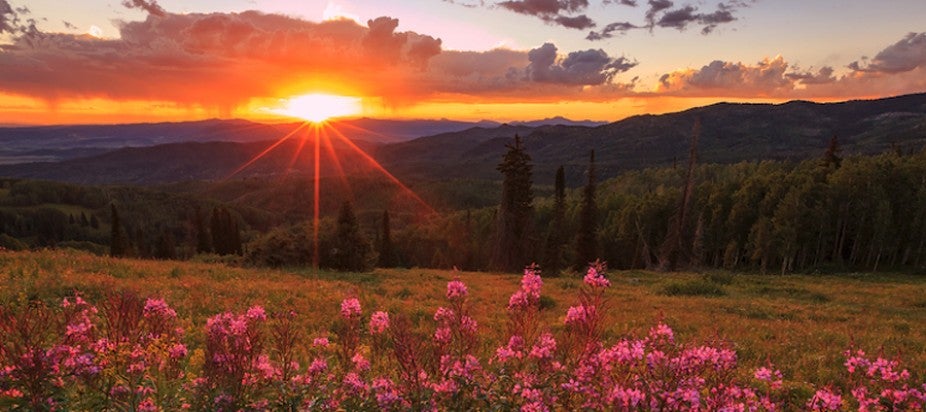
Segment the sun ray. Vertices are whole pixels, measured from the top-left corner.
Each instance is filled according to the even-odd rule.
[[[334,146],[326,129],[321,129],[322,137],[325,147],[325,149],[329,156],[336,171],[337,176],[347,192],[348,198],[352,203],[355,199],[354,193],[351,187],[347,174],[344,170],[341,162],[335,150]]]
[[[318,270],[320,262],[319,247],[320,206],[320,128],[319,124],[315,124],[312,129],[314,133],[314,168],[313,191],[313,252],[312,261],[314,270]]]
[[[331,130],[335,136],[345,143],[371,165],[378,171],[383,174],[391,181],[398,186],[409,196],[424,207],[429,214],[437,214],[437,211],[426,202],[416,193],[409,188],[396,177],[387,170],[378,162],[352,141],[331,125],[323,122],[321,127],[325,127]]]
[[[250,166],[258,160],[267,154],[287,140],[308,124],[309,123],[301,123],[298,127],[281,138],[244,164],[227,176],[226,176],[224,180],[227,180],[236,175]]]

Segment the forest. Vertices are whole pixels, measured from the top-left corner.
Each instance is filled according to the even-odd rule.
[[[453,181],[454,193],[436,183],[416,185],[422,196],[439,211],[427,213],[376,179],[331,179],[325,185],[316,263],[310,218],[312,198],[305,195],[309,187],[298,180],[207,182],[150,187],[89,186],[16,179],[0,180],[0,247],[11,249],[66,247],[111,254],[114,242],[117,255],[165,259],[189,259],[199,255],[231,255],[227,260],[244,265],[279,266],[319,265],[339,269],[338,261],[363,262],[349,270],[368,270],[374,266],[449,268],[516,271],[525,262],[540,262],[548,275],[583,266],[599,258],[616,269],[676,270],[706,268],[772,273],[922,269],[926,263],[926,154],[891,150],[878,155],[841,156],[835,137],[818,157],[802,161],[755,161],[730,164],[697,164],[695,146],[690,160],[666,167],[629,171],[604,181],[596,181],[593,151],[583,176],[565,176],[561,169],[553,182],[534,182],[530,154],[516,138],[498,165],[500,181]],[[275,196],[244,196],[249,187],[272,191]],[[565,188],[564,181],[585,181],[580,187]]]

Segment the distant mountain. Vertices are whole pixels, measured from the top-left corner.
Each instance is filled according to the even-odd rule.
[[[533,127],[562,125],[563,126],[577,126],[594,127],[607,124],[609,122],[585,120],[576,121],[565,118],[561,116],[556,116],[556,117],[539,120],[522,122],[512,122],[509,124],[513,125]]]
[[[366,119],[338,126],[389,170],[401,178],[436,180],[460,178],[497,180],[499,175],[495,168],[515,134],[520,134],[534,163],[535,183],[549,183],[559,164],[567,168],[567,178],[572,185],[582,183],[589,151],[595,149],[599,177],[607,178],[626,170],[665,165],[686,161],[692,126],[700,119],[699,161],[724,163],[765,159],[803,159],[821,155],[832,135],[837,135],[844,154],[882,152],[889,149],[922,150],[926,144],[926,93],[884,99],[821,104],[797,101],[777,105],[720,103],[670,114],[637,116],[601,126],[489,124],[477,127],[461,122],[404,124]],[[161,183],[174,181],[223,179],[294,126],[239,123],[235,128],[224,122],[210,121],[199,124],[200,130],[215,130],[216,141],[224,129],[222,140],[233,139],[224,143],[201,143],[213,138],[191,133],[184,136],[199,143],[177,143],[144,148],[124,149],[61,161],[0,166],[0,176],[26,177],[87,183]],[[299,142],[295,138],[242,172],[239,176],[267,176],[285,173],[309,173],[311,163],[291,160]],[[446,126],[450,131],[393,144],[359,129],[391,130],[383,135],[398,136],[398,130],[424,130]],[[346,173],[365,173],[371,165],[353,150],[341,145],[334,148]],[[150,135],[136,135],[137,139],[185,139],[168,133],[171,125],[151,125]],[[324,173],[341,173],[333,166],[325,166]],[[59,144],[66,144],[67,138],[57,137]],[[138,133],[140,129],[124,126]]]
[[[147,147],[165,144],[197,142],[231,142],[246,143],[273,140],[285,135],[299,126],[300,122],[271,124],[259,123],[241,119],[223,120],[212,119],[190,122],[108,125],[38,126],[0,127],[0,165],[7,164],[57,161],[89,156],[117,149],[131,147]],[[486,121],[478,122],[465,122],[446,120],[386,120],[362,118],[336,121],[341,130],[355,140],[367,140],[375,142],[399,142],[430,135],[463,130],[476,126],[495,127],[500,123]]]
[[[905,150],[922,150],[926,144],[926,93],[884,99],[821,104],[803,101],[795,101],[782,104],[743,104],[721,103],[670,114],[637,116],[598,127],[548,126],[535,128],[531,131],[499,128],[490,130],[472,129],[454,134],[426,137],[407,142],[382,147],[376,154],[384,165],[406,176],[431,176],[435,178],[456,178],[460,177],[498,179],[496,166],[515,132],[521,132],[526,147],[534,162],[535,182],[550,182],[556,167],[564,165],[571,184],[581,184],[590,149],[595,149],[599,177],[613,176],[625,170],[673,164],[687,160],[692,126],[700,118],[699,161],[729,163],[747,160],[776,159],[803,159],[821,155],[831,137],[837,136],[844,154],[879,153],[895,147]]]

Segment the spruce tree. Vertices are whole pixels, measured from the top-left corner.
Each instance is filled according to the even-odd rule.
[[[824,162],[829,165],[834,165],[837,169],[841,164],[842,159],[838,155],[839,148],[838,137],[835,135],[833,135],[830,140],[827,149],[824,154]]]
[[[114,204],[111,204],[111,228],[110,251],[110,256],[115,257],[122,257],[127,255],[128,251],[128,239],[122,226],[118,212]]]
[[[384,210],[382,218],[382,229],[379,247],[379,259],[378,266],[386,268],[395,267],[394,251],[391,238],[390,220],[388,210]]]
[[[203,215],[201,210],[197,207],[195,211],[194,218],[195,222],[194,223],[196,231],[196,239],[197,243],[196,248],[196,253],[209,253],[213,250],[211,239],[204,223],[205,218]]]
[[[349,271],[358,272],[372,270],[375,257],[372,247],[368,240],[361,232],[358,221],[353,211],[350,201],[345,201],[340,208],[337,224],[335,243],[332,253],[331,262],[334,269],[341,271]]]
[[[497,169],[504,175],[502,186],[502,197],[497,216],[495,238],[495,245],[492,262],[493,268],[506,271],[518,271],[530,262],[530,253],[533,212],[533,200],[530,157],[523,148],[520,137],[516,134],[514,144],[506,145],[508,149]]]
[[[588,267],[588,265],[598,259],[598,250],[597,233],[598,231],[597,218],[595,162],[594,149],[590,153],[590,158],[588,172],[588,180],[583,192],[583,197],[579,219],[579,227],[576,240],[576,259],[574,263],[575,269],[581,273]]]
[[[564,232],[565,212],[565,196],[564,169],[561,165],[557,170],[555,177],[554,210],[547,236],[544,251],[544,257],[542,269],[546,275],[553,276],[558,276],[563,268],[563,247],[565,236]]]

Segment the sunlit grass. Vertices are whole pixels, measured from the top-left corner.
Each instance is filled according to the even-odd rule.
[[[659,319],[666,321],[686,343],[727,340],[736,350],[744,367],[756,367],[770,360],[780,367],[788,382],[839,382],[844,379],[842,351],[854,343],[873,352],[882,348],[886,356],[902,355],[906,366],[915,371],[926,370],[926,299],[926,278],[903,275],[792,276],[667,274],[639,271],[611,272],[614,285],[607,293],[611,308],[606,336],[642,335]],[[206,263],[113,259],[70,251],[41,251],[33,252],[0,252],[0,300],[5,303],[34,299],[57,301],[78,291],[92,301],[113,290],[131,289],[145,295],[162,297],[174,306],[193,336],[199,335],[206,318],[224,310],[242,310],[259,303],[271,311],[295,308],[309,336],[326,332],[337,317],[340,300],[351,294],[358,295],[366,311],[381,310],[408,315],[421,330],[432,330],[434,310],[444,303],[445,285],[455,276],[460,276],[469,286],[474,317],[479,321],[483,350],[494,350],[505,335],[507,317],[504,308],[521,277],[513,274],[469,273],[422,269],[391,269],[362,274],[340,273],[302,269],[284,270],[251,269]],[[579,278],[545,278],[543,320],[556,330],[562,326],[565,309],[574,303]],[[723,295],[675,296],[665,293],[668,286],[693,282],[710,283],[723,291]]]

